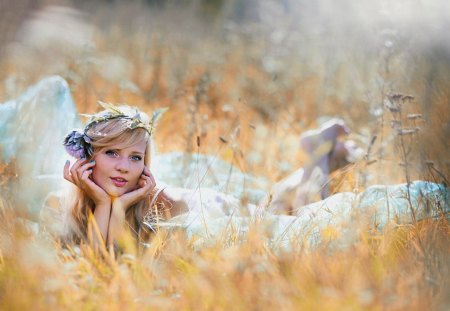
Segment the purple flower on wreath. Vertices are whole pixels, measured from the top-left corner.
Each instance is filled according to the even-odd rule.
[[[93,152],[91,144],[91,139],[85,134],[77,130],[74,130],[68,134],[65,138],[63,144],[68,154],[75,158],[80,159],[84,159],[88,157],[92,156]]]

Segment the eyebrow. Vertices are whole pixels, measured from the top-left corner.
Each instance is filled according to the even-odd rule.
[[[145,154],[145,152],[142,152],[136,149],[132,150],[129,152],[132,154],[140,155],[144,156]],[[109,150],[120,151],[126,149],[127,149],[127,147],[121,148],[116,147],[114,148],[102,148],[105,150]]]
[[[145,154],[139,151],[131,151],[132,154],[138,155],[142,155],[142,156]]]

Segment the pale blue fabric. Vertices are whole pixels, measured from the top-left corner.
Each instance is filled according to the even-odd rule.
[[[69,130],[80,125],[68,84],[64,79],[58,76],[53,76],[44,79],[28,89],[20,97],[0,105],[0,144],[2,161],[8,163],[14,158],[19,175],[13,187],[17,192],[15,196],[16,200],[15,204],[17,208],[27,210],[34,215],[38,212],[47,193],[61,187],[63,165],[65,160],[65,152],[61,145],[64,137]]]

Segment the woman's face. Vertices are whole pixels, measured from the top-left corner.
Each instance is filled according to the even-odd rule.
[[[137,188],[138,182],[144,169],[144,162],[146,146],[146,141],[142,139],[142,141],[124,149],[104,148],[94,155],[95,165],[93,168],[92,177],[93,181],[111,196],[118,197]]]

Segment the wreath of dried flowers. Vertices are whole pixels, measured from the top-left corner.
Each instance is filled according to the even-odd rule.
[[[110,103],[98,101],[99,105],[104,108],[104,111],[94,115],[89,115],[81,114],[84,116],[90,117],[89,121],[83,130],[72,130],[65,138],[63,144],[68,154],[77,159],[84,159],[93,155],[92,142],[91,138],[87,135],[87,131],[93,126],[99,123],[108,121],[114,119],[123,119],[127,128],[132,129],[143,128],[148,132],[150,136],[153,135],[155,125],[157,121],[168,108],[159,108],[153,112],[150,122],[143,119],[138,109],[127,105],[116,106]]]

